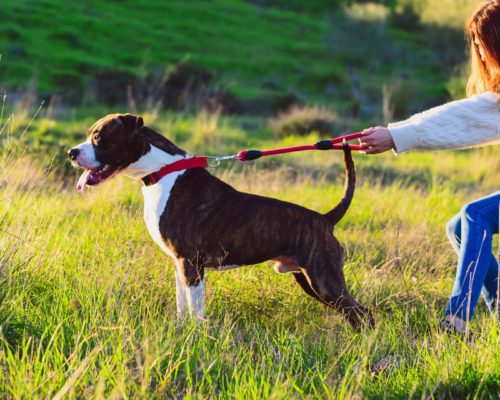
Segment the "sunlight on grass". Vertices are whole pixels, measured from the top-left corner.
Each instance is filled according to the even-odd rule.
[[[391,155],[372,157],[356,155],[359,183],[351,209],[335,231],[346,250],[345,277],[355,297],[375,311],[377,330],[355,334],[338,315],[305,296],[289,276],[276,275],[267,264],[207,275],[208,323],[197,326],[191,321],[177,321],[175,309],[175,287],[172,264],[153,244],[142,221],[142,200],[138,183],[120,177],[81,196],[73,188],[77,173],[62,165],[55,169],[41,159],[9,157],[2,165],[0,221],[0,360],[5,372],[0,378],[2,395],[17,398],[50,397],[65,393],[69,397],[196,398],[272,398],[433,397],[490,396],[499,390],[500,336],[493,319],[481,307],[472,326],[477,336],[472,346],[436,332],[451,285],[456,259],[445,238],[443,225],[466,200],[489,192],[499,180],[498,158],[493,148],[466,152],[417,153],[395,158]],[[341,195],[343,178],[341,154],[318,152],[277,158],[273,161],[223,167],[214,172],[240,189],[291,201],[322,212],[331,208]],[[205,121],[209,130],[214,120],[159,118],[154,124],[184,131]],[[388,374],[373,375],[370,365],[392,354],[401,356],[400,367]],[[228,137],[241,137],[237,121],[222,118],[215,123],[226,130]],[[187,150],[204,148],[198,135],[191,137],[175,134]],[[272,148],[298,139],[275,142],[269,138],[266,143]]]

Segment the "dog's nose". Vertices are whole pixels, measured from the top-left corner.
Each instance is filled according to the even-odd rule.
[[[76,159],[80,153],[80,150],[76,148],[75,148],[68,150],[67,154],[71,161],[72,160],[76,160]]]

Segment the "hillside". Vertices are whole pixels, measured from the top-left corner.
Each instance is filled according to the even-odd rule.
[[[34,85],[43,98],[56,94],[67,104],[81,105],[106,104],[127,104],[127,95],[141,106],[160,103],[170,108],[185,110],[203,106],[221,107],[230,112],[259,114],[273,112],[294,102],[322,102],[355,118],[373,118],[382,108],[382,85],[401,97],[396,114],[403,115],[460,93],[462,82],[453,78],[463,63],[465,54],[460,18],[446,19],[455,7],[449,7],[439,20],[426,17],[424,3],[430,5],[431,1],[406,1],[404,8],[395,1],[387,1],[385,5],[369,3],[345,5],[330,1],[318,0],[303,6],[300,2],[224,0],[205,1],[153,0],[146,3],[138,0],[69,2],[58,0],[40,0],[32,1],[4,0],[0,12],[0,54],[0,82],[11,95]],[[462,10],[473,0],[460,0]]]

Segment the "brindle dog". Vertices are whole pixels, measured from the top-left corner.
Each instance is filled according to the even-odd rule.
[[[346,182],[343,199],[330,211],[322,214],[295,204],[271,198],[240,192],[201,168],[172,172],[155,184],[142,187],[145,200],[144,214],[148,230],[155,241],[174,261],[176,267],[177,305],[179,314],[184,315],[187,302],[190,314],[202,319],[204,314],[204,269],[224,269],[278,260],[277,272],[291,272],[297,282],[306,293],[328,306],[340,311],[357,330],[366,322],[373,327],[374,321],[370,312],[349,294],[343,274],[343,249],[333,234],[334,225],[345,215],[353,197],[355,185],[355,169],[349,147],[344,145],[344,158],[346,169]],[[96,185],[120,172],[133,178],[140,179],[176,161],[190,156],[163,136],[143,124],[142,118],[129,114],[111,114],[97,121],[88,131],[87,141],[67,152],[74,165],[85,169],[77,185],[78,190],[83,191],[86,186]]]

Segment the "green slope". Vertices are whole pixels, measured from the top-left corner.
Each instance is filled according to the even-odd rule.
[[[88,98],[98,74],[103,70],[145,77],[153,71],[162,71],[180,62],[187,62],[209,71],[216,79],[211,84],[245,98],[280,93],[293,93],[307,101],[333,102],[339,108],[350,109],[353,102],[370,104],[379,101],[381,84],[402,77],[416,82],[415,96],[423,103],[447,96],[445,84],[457,60],[456,53],[450,60],[435,50],[440,37],[453,37],[454,48],[462,46],[460,34],[446,28],[430,31],[423,28],[409,33],[388,18],[371,17],[372,7],[357,14],[338,7],[337,2],[318,0],[302,8],[299,2],[291,2],[287,8],[282,1],[262,1],[265,7],[241,0],[170,1],[154,0],[146,2],[136,0],[108,1],[90,0],[75,2],[56,0],[4,0],[0,9],[0,51],[2,58],[0,65],[0,80],[9,90],[26,87],[34,78],[41,94],[70,93],[73,100]],[[362,90],[364,98],[358,99],[357,90]]]

